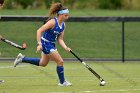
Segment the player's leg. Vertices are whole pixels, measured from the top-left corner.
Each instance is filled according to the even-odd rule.
[[[20,53],[19,54],[16,59],[14,63],[14,67],[16,67],[18,64],[23,62],[24,63],[29,63],[37,66],[41,66],[45,67],[48,63],[50,59],[49,55],[42,53],[42,55],[41,59],[37,58],[30,58],[26,57]]]
[[[50,59],[50,55],[46,54],[45,55],[42,51],[42,56],[39,63],[39,66],[43,66],[44,67],[48,65]]]
[[[56,70],[60,81],[61,82],[57,85],[62,86],[69,86],[73,85],[69,82],[65,80],[64,75],[64,71],[63,60],[61,56],[60,55],[57,50],[55,51],[50,53],[50,58],[56,62],[57,64]]]

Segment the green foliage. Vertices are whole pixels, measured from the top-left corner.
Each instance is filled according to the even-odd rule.
[[[29,6],[32,6],[34,0],[5,0],[5,8],[10,9],[14,9],[15,7],[15,9],[19,8],[20,5],[23,9],[25,9]]]
[[[140,0],[5,0],[5,8],[11,9],[16,8],[20,8],[27,9],[30,5],[30,8],[36,8],[34,9],[39,8],[41,7],[38,7],[38,5],[42,7],[41,8],[50,8],[51,4],[55,2],[60,2],[64,4],[66,6],[73,9],[82,9],[86,8],[95,9],[140,9]]]
[[[98,0],[99,6],[101,9],[105,9],[109,8],[109,1],[111,0]]]
[[[99,6],[99,8],[104,9],[116,9],[121,8],[121,1],[123,0],[98,0]]]
[[[22,5],[23,9],[26,9],[30,4],[31,6],[34,0],[15,0],[16,3]]]
[[[112,9],[116,9],[121,8],[122,4],[121,3],[122,0],[111,0],[111,7]]]
[[[46,7],[47,8],[49,8],[51,6],[52,0],[44,0]]]
[[[46,8],[50,8],[51,4],[55,2],[62,2],[62,0],[44,0],[44,1]]]
[[[4,5],[4,7],[8,9],[12,9],[13,8],[12,3],[12,1],[10,0],[5,0]]]
[[[132,0],[132,9],[140,9],[140,0]]]

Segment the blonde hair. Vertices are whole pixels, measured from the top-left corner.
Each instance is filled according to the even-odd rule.
[[[50,8],[49,13],[49,18],[53,18],[54,16],[58,15],[58,11],[63,10],[68,8],[64,7],[61,3],[53,3]]]

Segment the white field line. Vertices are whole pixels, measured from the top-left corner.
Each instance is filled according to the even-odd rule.
[[[84,91],[81,93],[93,93],[106,92],[122,92],[135,91],[140,91],[140,89],[119,89],[117,90],[104,90],[92,91]]]
[[[3,76],[1,77],[0,75],[0,78],[11,78],[9,79],[15,78],[20,79],[33,78],[43,78],[43,76]]]
[[[104,90],[92,91],[88,91],[76,92],[75,93],[93,93],[106,92],[122,92],[135,91],[140,91],[140,89],[120,89],[116,90]],[[51,93],[72,93],[74,92],[48,92]]]
[[[47,92],[50,93],[74,93],[72,92]]]
[[[0,69],[11,68],[15,68],[14,66],[0,66]],[[20,65],[16,67],[17,68],[21,67],[25,67],[29,65]]]

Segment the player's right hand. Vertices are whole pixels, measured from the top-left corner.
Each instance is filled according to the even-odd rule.
[[[38,45],[37,48],[36,53],[39,53],[42,49],[42,45]]]

